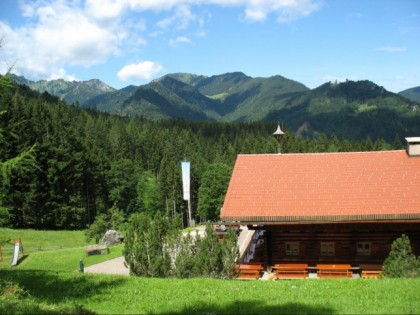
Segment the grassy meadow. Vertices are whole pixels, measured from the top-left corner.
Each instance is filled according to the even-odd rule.
[[[83,257],[86,265],[121,255],[122,246],[112,247],[109,255],[84,257],[83,247],[85,242],[83,237],[81,246],[31,252],[15,269],[10,270],[10,260],[0,263],[0,314],[7,314],[54,314],[58,313],[79,314],[97,313],[102,314],[169,314],[337,314],[420,314],[420,279],[346,279],[332,280],[326,279],[267,281],[249,281],[202,279],[165,279],[104,275],[82,274],[78,272],[78,260]],[[82,232],[70,232],[66,237],[73,238],[67,242],[75,244],[77,236],[71,237],[71,233],[77,234]],[[32,231],[29,235],[36,238],[35,234],[44,232]],[[26,241],[22,236],[22,244]],[[64,242],[63,248],[69,243]]]

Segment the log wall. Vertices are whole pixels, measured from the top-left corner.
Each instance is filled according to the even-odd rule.
[[[315,224],[293,225],[281,225],[263,226],[267,232],[263,244],[264,249],[259,249],[266,257],[260,257],[260,261],[265,261],[267,265],[272,265],[276,263],[307,263],[313,265],[320,263],[348,263],[355,265],[364,263],[381,264],[388,257],[391,247],[392,242],[403,234],[409,236],[414,254],[420,257],[420,223],[360,223],[356,224]],[[330,242],[334,243],[335,251],[334,255],[330,256],[321,254],[321,242]],[[371,251],[370,255],[358,255],[357,250],[357,242],[370,242]],[[286,255],[286,242],[299,242],[299,255]]]

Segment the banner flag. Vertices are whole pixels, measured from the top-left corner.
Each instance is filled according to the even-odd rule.
[[[186,162],[181,162],[182,171],[183,189],[183,199],[186,200],[190,200],[190,162],[188,162],[184,161]]]

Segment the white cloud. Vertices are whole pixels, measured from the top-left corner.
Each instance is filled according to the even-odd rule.
[[[145,80],[149,80],[158,74],[163,71],[163,67],[159,63],[151,61],[145,61],[135,64],[131,64],[124,67],[117,73],[118,76],[121,81],[132,81]]]
[[[87,6],[92,13],[99,17],[113,17],[128,9],[138,11],[153,11],[158,12],[181,8],[188,8],[195,5],[213,4],[225,7],[244,7],[245,17],[250,21],[261,21],[267,18],[268,14],[273,13],[276,15],[280,23],[288,22],[299,18],[307,16],[320,8],[324,0],[105,0],[105,4],[103,0],[87,0]],[[183,16],[188,20],[192,12],[186,9]],[[170,22],[165,19],[160,22],[161,26],[166,25]],[[178,16],[183,15],[181,11]]]
[[[407,51],[407,48],[405,47],[387,46],[383,46],[381,47],[374,48],[376,49],[374,50],[379,51],[391,53],[396,53],[403,52]]]
[[[187,37],[180,36],[182,37],[178,37],[175,39],[171,39],[170,42],[171,46],[175,46],[174,47],[178,46],[178,44],[186,44],[191,43],[191,40]]]
[[[192,12],[189,6],[187,5],[181,4],[175,8],[175,10],[174,14],[170,17],[169,17],[157,22],[157,26],[163,29],[167,29],[175,24],[178,29],[183,29],[187,28],[190,24],[192,22],[198,20],[198,19]]]
[[[64,69],[69,65],[76,65],[89,66],[104,62],[109,55],[119,54],[119,45],[126,35],[118,26],[114,24],[107,27],[100,25],[79,8],[75,8],[62,1],[52,3],[44,2],[34,2],[32,6],[26,2],[24,6],[26,15],[31,15],[32,22],[26,26],[14,29],[3,23],[0,24],[0,31],[4,36],[7,45],[1,53],[5,56],[5,60],[17,60],[15,72],[20,72],[29,77],[35,79],[61,75],[65,78],[69,76]]]
[[[105,62],[112,56],[117,56],[129,52],[141,53],[140,47],[147,45],[146,35],[148,14],[140,15],[139,12],[152,11],[157,14],[165,11],[167,16],[157,15],[161,19],[157,24],[158,29],[152,29],[148,35],[185,29],[195,24],[197,29],[188,33],[197,36],[205,36],[205,24],[211,16],[207,9],[202,9],[206,5],[225,7],[234,7],[243,10],[245,18],[250,22],[263,21],[270,15],[274,15],[282,23],[306,16],[319,9],[323,0],[84,0],[19,0],[22,15],[26,18],[27,24],[13,29],[8,25],[0,21],[0,33],[4,38],[6,46],[0,52],[0,60],[12,64],[16,61],[14,72],[23,74],[31,79],[42,79],[54,77],[70,78],[75,77],[67,72],[70,66],[82,66],[86,67]],[[173,45],[191,42],[191,38],[174,35],[174,39],[168,42]],[[0,71],[4,72],[7,67],[0,64]],[[135,11],[137,15],[129,15]]]
[[[86,0],[85,6],[86,10],[90,15],[96,19],[103,21],[108,21],[118,19],[128,7],[128,1],[124,0]]]

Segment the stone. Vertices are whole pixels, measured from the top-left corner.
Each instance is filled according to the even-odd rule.
[[[122,243],[124,240],[124,236],[121,235],[121,234],[114,230],[108,230],[104,235],[104,236],[102,240],[102,244],[107,245],[113,245]]]

